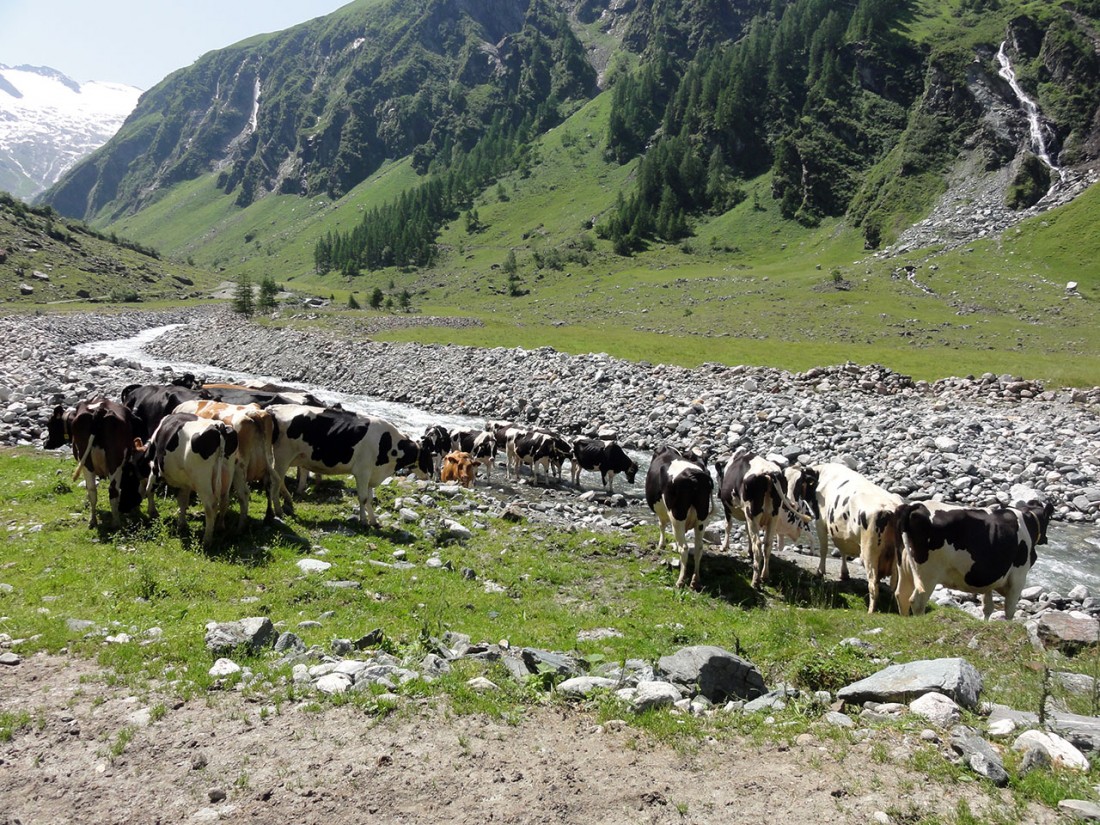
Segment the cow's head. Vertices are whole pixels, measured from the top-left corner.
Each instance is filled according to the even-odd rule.
[[[639,468],[637,462],[631,459],[626,470],[623,472],[629,484],[634,483]]]
[[[129,512],[138,508],[142,500],[151,472],[150,463],[151,451],[147,451],[140,438],[135,438],[133,444],[126,454],[121,470],[121,479],[119,493],[119,507],[121,512]]]
[[[1032,537],[1034,545],[1047,544],[1047,530],[1054,511],[1054,506],[1050,501],[1044,502],[1033,500],[1018,506],[1023,515],[1025,524]]]
[[[431,449],[424,444],[402,437],[397,442],[395,449],[397,455],[395,467],[398,471],[408,469],[419,479],[429,479],[434,471]]]
[[[56,449],[68,443],[71,438],[69,426],[70,421],[63,408],[60,404],[54,410],[50,418],[47,422],[47,437],[44,445],[44,449]]]
[[[821,517],[817,500],[817,490],[820,478],[818,471],[811,467],[799,467],[787,477],[787,496],[794,501],[808,505],[815,517]]]

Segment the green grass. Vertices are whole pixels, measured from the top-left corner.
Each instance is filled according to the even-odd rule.
[[[866,615],[861,583],[823,582],[781,559],[772,560],[773,579],[761,593],[750,588],[747,560],[708,558],[701,593],[674,589],[675,572],[655,549],[655,527],[611,534],[564,532],[535,522],[515,524],[452,510],[453,502],[439,497],[428,507],[409,481],[380,488],[378,509],[390,526],[364,531],[354,520],[354,495],[340,480],[326,479],[308,494],[286,525],[267,527],[254,519],[242,535],[224,538],[208,551],[201,549],[201,516],[193,506],[187,536],[175,533],[175,505],[164,501],[160,519],[132,518],[119,530],[87,530],[82,491],[70,483],[71,457],[22,450],[0,450],[0,519],[6,526],[0,580],[12,587],[0,592],[0,631],[18,639],[21,656],[44,650],[93,658],[106,668],[106,679],[140,693],[157,688],[156,719],[165,715],[164,684],[184,699],[215,687],[203,639],[206,623],[262,615],[327,651],[333,638],[355,638],[380,628],[387,648],[415,668],[428,648],[426,640],[452,630],[482,640],[567,652],[593,666],[636,658],[652,662],[689,644],[713,644],[735,652],[757,665],[769,686],[783,680],[808,690],[836,688],[880,665],[838,642],[873,629],[874,656],[899,661],[960,655],[984,673],[984,699],[1032,711],[1040,702],[1043,656],[1032,651],[1022,625],[980,622],[959,611],[934,609],[922,618],[903,618],[891,612]],[[739,736],[756,745],[793,741],[802,731],[835,741],[837,753],[852,745],[847,735],[820,722],[821,708],[808,698],[795,699],[769,723],[763,715],[720,714],[706,719],[654,711],[634,716],[605,693],[585,704],[600,719],[625,718],[643,734],[690,753],[708,736]],[[499,665],[462,661],[436,682],[413,681],[396,691],[408,700],[444,698],[450,711],[518,723],[530,705],[563,701],[549,690],[558,679],[538,674],[518,683]],[[289,668],[277,666],[273,652],[233,656],[258,676],[243,689],[265,703],[308,702],[316,713],[333,704],[352,704],[371,716],[403,711],[401,702],[376,691],[329,698],[289,685]],[[1096,771],[1086,777],[1026,777],[1013,786],[1018,799],[1047,803],[1064,790],[1091,798]],[[475,529],[468,544],[436,547],[431,523],[441,515],[457,518]],[[913,766],[936,781],[951,781],[960,770],[930,753],[916,756]],[[0,742],[31,726],[28,713],[0,716]],[[302,575],[295,563],[304,556],[321,554],[333,567],[323,575]],[[415,525],[399,524],[393,512],[396,496],[423,516]],[[133,730],[122,729],[103,745],[112,758],[124,753]],[[1054,697],[1076,713],[1096,712],[1087,698],[1058,694]],[[578,642],[579,631],[612,627],[622,636]],[[1055,663],[1058,668],[1094,672],[1094,656]],[[477,578],[423,564],[436,553],[457,571],[469,566]],[[466,683],[481,674],[501,688],[482,694]],[[916,719],[900,722],[899,735],[915,737],[923,723]],[[406,570],[391,565],[398,549],[416,566]],[[358,589],[326,587],[325,580],[356,580]],[[320,628],[299,628],[304,620],[320,620]],[[263,512],[260,496],[253,494],[253,512]],[[71,625],[73,618],[93,623],[90,628]]]

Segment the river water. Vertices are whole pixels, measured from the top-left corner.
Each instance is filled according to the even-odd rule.
[[[1085,584],[1093,595],[1100,595],[1100,526],[1054,522],[1048,532],[1048,544],[1040,547],[1038,561],[1029,573],[1028,582],[1064,594],[1077,584]],[[327,403],[341,403],[345,409],[386,419],[410,435],[419,436],[430,426],[439,424],[451,429],[482,429],[486,419],[430,412],[411,405],[386,401],[368,396],[336,392],[327,388],[297,382],[293,385],[309,391]],[[286,384],[281,377],[229,371],[203,364],[161,360],[147,353],[143,347],[180,324],[147,329],[131,338],[92,342],[78,346],[77,352],[87,355],[103,355],[130,360],[155,369],[169,366],[178,373],[189,372],[217,380],[239,381],[252,380]],[[635,484],[628,486],[620,475],[614,485],[634,500],[642,496],[645,470],[648,465],[648,455],[631,451],[631,457],[638,462],[640,469]],[[589,490],[593,485],[594,474],[586,474],[584,479]],[[493,478],[495,483],[504,474],[495,472]]]

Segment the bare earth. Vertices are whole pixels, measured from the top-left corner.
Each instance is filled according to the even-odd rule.
[[[917,743],[883,730],[866,742],[847,746],[813,736],[792,746],[709,739],[687,754],[651,741],[644,733],[612,722],[601,727],[584,711],[555,708],[532,709],[520,725],[454,715],[423,703],[379,720],[349,706],[329,707],[320,713],[285,703],[278,712],[228,691],[182,703],[166,695],[138,699],[122,686],[109,686],[94,661],[38,654],[0,670],[0,714],[29,713],[31,721],[0,747],[0,825],[61,825],[65,823],[175,823],[179,822],[324,823],[656,823],[872,823],[876,811],[900,812],[897,822],[913,821],[932,811],[950,817],[963,797],[977,814],[992,804],[987,791],[969,783],[947,789],[906,766]],[[1055,812],[1035,809],[1023,821],[1058,822]],[[160,703],[168,710],[159,720],[149,721],[148,709]],[[124,748],[117,746],[125,729],[134,731]]]

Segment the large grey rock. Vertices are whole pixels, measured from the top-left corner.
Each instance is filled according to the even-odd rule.
[[[1087,772],[1090,766],[1088,759],[1075,747],[1068,741],[1057,734],[1035,730],[1029,730],[1017,737],[1012,746],[1013,750],[1023,752],[1036,747],[1046,753],[1052,763],[1063,768]]]
[[[270,619],[266,617],[252,617],[241,620],[208,625],[205,637],[205,646],[215,654],[226,653],[243,646],[255,652],[265,647],[273,645],[276,639],[276,631]]]
[[[843,688],[837,694],[837,698],[847,703],[859,704],[866,701],[887,702],[907,702],[928,692],[938,692],[950,697],[962,707],[970,709],[976,708],[982,687],[982,677],[974,667],[961,658],[945,658],[933,660],[924,660],[891,666],[871,676]]]
[[[1056,611],[1048,611],[1040,616],[1036,630],[1039,639],[1046,648],[1059,650],[1070,655],[1077,653],[1086,648],[1096,646],[1100,640],[1100,622],[1087,614],[1077,611],[1062,612]]]
[[[1000,788],[1008,784],[1009,777],[998,754],[976,731],[963,725],[959,725],[952,729],[949,740],[950,745],[963,759],[970,768],[980,775],[989,779]]]
[[[719,647],[701,645],[684,648],[671,655],[662,657],[658,662],[657,673],[673,683],[698,692],[713,702],[722,702],[729,698],[753,699],[767,692],[762,676],[753,664]]]
[[[1078,819],[1086,821],[1100,821],[1100,806],[1093,802],[1085,800],[1067,799],[1059,801],[1058,806],[1059,810],[1062,810]]]

